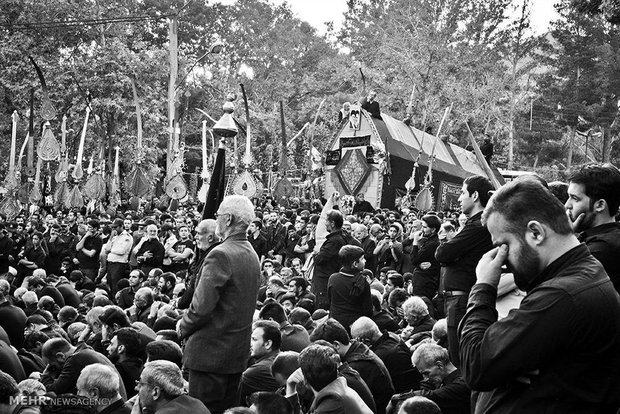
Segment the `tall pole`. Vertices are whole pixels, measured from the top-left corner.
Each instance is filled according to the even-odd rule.
[[[170,74],[168,93],[168,117],[169,125],[168,129],[169,135],[167,151],[166,175],[169,177],[171,173],[171,166],[174,159],[175,150],[178,148],[176,129],[175,118],[176,83],[178,75],[178,17],[175,13],[169,20],[169,52]]]

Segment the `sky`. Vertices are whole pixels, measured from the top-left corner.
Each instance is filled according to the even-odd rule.
[[[343,14],[347,9],[346,0],[268,0],[272,3],[279,4],[287,2],[295,14],[302,20],[306,21],[316,28],[320,34],[325,33],[325,22],[333,21],[337,30],[340,26],[343,18]],[[533,8],[532,15],[532,26],[537,35],[545,32],[548,26],[550,21],[558,17],[553,5],[555,0],[531,0]],[[232,3],[236,0],[216,0],[226,4]],[[514,0],[516,4],[522,4],[520,0]]]

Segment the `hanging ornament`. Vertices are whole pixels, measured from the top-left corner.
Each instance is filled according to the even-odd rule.
[[[61,148],[52,131],[50,127],[50,122],[45,122],[42,138],[37,147],[37,153],[40,159],[44,161],[54,161],[60,158],[60,152]]]

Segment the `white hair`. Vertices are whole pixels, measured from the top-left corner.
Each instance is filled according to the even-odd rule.
[[[450,362],[448,351],[444,348],[436,344],[432,343],[423,343],[414,351],[412,355],[411,360],[414,366],[419,367],[420,363],[422,362],[427,365],[431,365],[438,361],[442,362],[445,365]]]
[[[420,297],[416,296],[412,296],[405,301],[402,305],[403,312],[406,315],[424,316],[428,314],[428,307],[426,303]]]
[[[94,388],[98,389],[100,398],[115,398],[119,393],[120,384],[119,375],[113,368],[105,364],[99,363],[91,364],[83,368],[77,381],[77,389],[89,391],[87,390]]]
[[[45,269],[40,268],[36,268],[38,269],[33,270],[32,276],[35,277],[39,277],[45,279],[47,275]]]
[[[163,360],[157,360],[155,361],[147,362],[144,366],[142,373],[144,381],[160,388],[168,399],[184,394],[184,383],[181,371],[179,367],[171,361]]]
[[[243,223],[247,227],[255,217],[253,204],[248,197],[237,195],[231,195],[224,198],[219,208],[222,214],[231,214],[239,222]]]
[[[38,298],[35,292],[33,291],[28,291],[27,293],[26,291],[22,297],[22,301],[27,305],[38,303]]]

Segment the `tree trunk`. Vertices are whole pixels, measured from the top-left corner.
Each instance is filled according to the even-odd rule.
[[[570,169],[572,164],[573,150],[574,141],[576,133],[576,129],[574,128],[569,128],[571,129],[571,133],[570,137],[568,154],[567,161],[567,169]]]
[[[602,162],[605,163],[609,162],[610,156],[610,146],[611,140],[610,142],[611,135],[607,129],[608,128],[602,128],[602,144],[603,142],[602,151]]]

